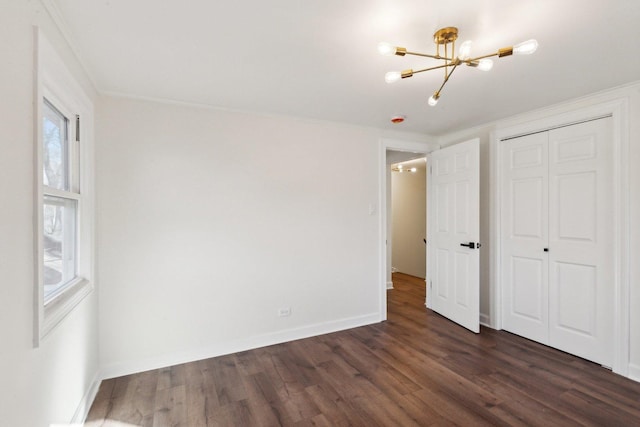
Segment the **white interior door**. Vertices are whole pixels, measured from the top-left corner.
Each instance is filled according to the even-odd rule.
[[[469,141],[432,152],[428,157],[429,173],[428,183],[427,272],[429,278],[428,291],[428,299],[433,310],[474,332],[479,333],[479,139]]]
[[[614,293],[613,270],[613,218],[611,214],[613,201],[612,154],[609,147],[612,131],[612,118],[605,118],[549,131],[549,187],[550,191],[549,240],[549,344],[554,347],[610,367],[613,361],[613,309]]]
[[[503,328],[509,331],[610,367],[613,360],[613,280],[612,153],[608,145],[611,138],[611,118],[603,118],[508,140],[502,142],[501,251],[501,277],[503,285]]]
[[[501,250],[502,256],[503,304],[503,321],[506,329],[512,332],[543,343],[548,343],[548,255],[543,249],[547,247],[548,237],[548,138],[547,131],[504,141],[501,159],[503,176],[501,220],[503,236]]]

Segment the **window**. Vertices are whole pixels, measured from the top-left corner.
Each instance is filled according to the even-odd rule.
[[[68,117],[44,97],[42,108],[42,134],[43,220],[42,234],[43,244],[43,280],[45,304],[60,294],[77,279],[77,227],[78,203],[80,199],[78,169],[71,166],[79,164],[77,144],[78,144],[77,129],[70,129]],[[79,116],[75,121],[79,126]]]
[[[37,123],[36,153],[37,159],[36,178],[38,183],[36,198],[36,245],[38,263],[36,273],[35,293],[38,303],[35,315],[36,328],[34,341],[36,345],[93,289],[93,232],[92,167],[92,131],[93,111],[91,103],[55,51],[42,34],[38,33],[37,43],[38,55],[38,76],[36,88]]]

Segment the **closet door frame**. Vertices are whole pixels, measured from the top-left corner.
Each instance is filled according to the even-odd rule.
[[[622,96],[615,99],[598,102],[594,99],[589,106],[584,100],[535,112],[497,123],[490,136],[491,165],[490,172],[490,207],[491,229],[491,250],[490,326],[495,329],[502,330],[502,325],[501,240],[501,220],[500,215],[502,184],[501,164],[503,140],[574,124],[601,117],[611,116],[613,129],[611,146],[613,162],[613,202],[612,209],[614,225],[613,243],[614,247],[614,305],[613,358],[612,371],[623,376],[629,376],[629,357],[630,335],[629,324],[630,312],[629,255],[629,192],[622,189],[629,189],[629,167],[628,100]]]

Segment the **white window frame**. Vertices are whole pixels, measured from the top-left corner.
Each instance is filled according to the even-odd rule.
[[[34,95],[35,175],[34,228],[35,247],[34,324],[34,344],[37,348],[43,339],[94,289],[94,243],[93,112],[93,104],[77,82],[51,44],[40,30],[35,28],[36,74]],[[76,201],[76,228],[75,237],[76,277],[49,298],[45,300],[44,289],[44,237],[43,212],[45,195]],[[54,189],[43,184],[43,114],[44,98],[69,120],[69,148],[72,152],[69,168],[77,174],[76,186],[72,181],[68,191]],[[76,143],[76,116],[80,117],[79,133],[80,141]]]
[[[75,109],[69,109],[68,104],[62,102],[44,85],[43,90],[43,97],[40,101],[40,107],[47,103],[66,119],[65,146],[63,152],[65,168],[64,174],[67,188],[61,189],[42,184],[42,192],[45,200],[49,198],[58,200],[63,202],[68,201],[75,203],[75,211],[73,215],[65,214],[63,229],[64,230],[62,247],[67,248],[69,244],[73,245],[72,258],[73,266],[68,265],[69,259],[64,259],[62,264],[67,264],[62,269],[68,271],[73,267],[73,278],[55,289],[48,296],[45,289],[44,298],[45,307],[52,303],[70,286],[74,286],[79,279],[78,273],[78,248],[79,240],[78,227],[79,213],[83,203],[80,185],[79,166],[80,168],[79,147],[80,143],[76,137],[77,115]],[[63,256],[66,258],[67,250],[63,250]],[[41,157],[40,169],[43,169]],[[69,225],[74,229],[70,233]],[[54,203],[45,203],[42,204],[56,205]],[[43,128],[43,120],[39,125]],[[40,235],[45,234],[41,231]],[[41,141],[41,150],[43,145]]]

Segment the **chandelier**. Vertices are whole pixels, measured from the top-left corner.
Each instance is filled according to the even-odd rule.
[[[399,173],[408,172],[415,173],[417,172],[417,168],[416,167],[412,167],[406,170],[402,164],[397,164],[397,166],[392,166],[392,169],[390,169],[394,172],[401,172]]]
[[[484,71],[490,70],[493,66],[493,62],[490,57],[496,56],[500,58],[514,54],[519,55],[533,54],[538,46],[537,41],[533,39],[511,46],[500,49],[496,52],[471,58],[471,41],[466,41],[461,44],[457,57],[455,54],[455,42],[458,37],[458,29],[454,27],[446,27],[434,32],[434,41],[436,45],[436,54],[428,54],[409,51],[405,48],[394,46],[388,43],[379,43],[378,48],[379,53],[387,56],[396,55],[400,56],[411,55],[431,58],[444,61],[444,64],[417,70],[409,69],[401,71],[392,71],[385,74],[386,83],[392,83],[405,78],[411,77],[415,74],[436,69],[444,69],[444,79],[441,85],[428,100],[429,106],[435,106],[439,99],[443,88],[457,67],[463,64]]]

